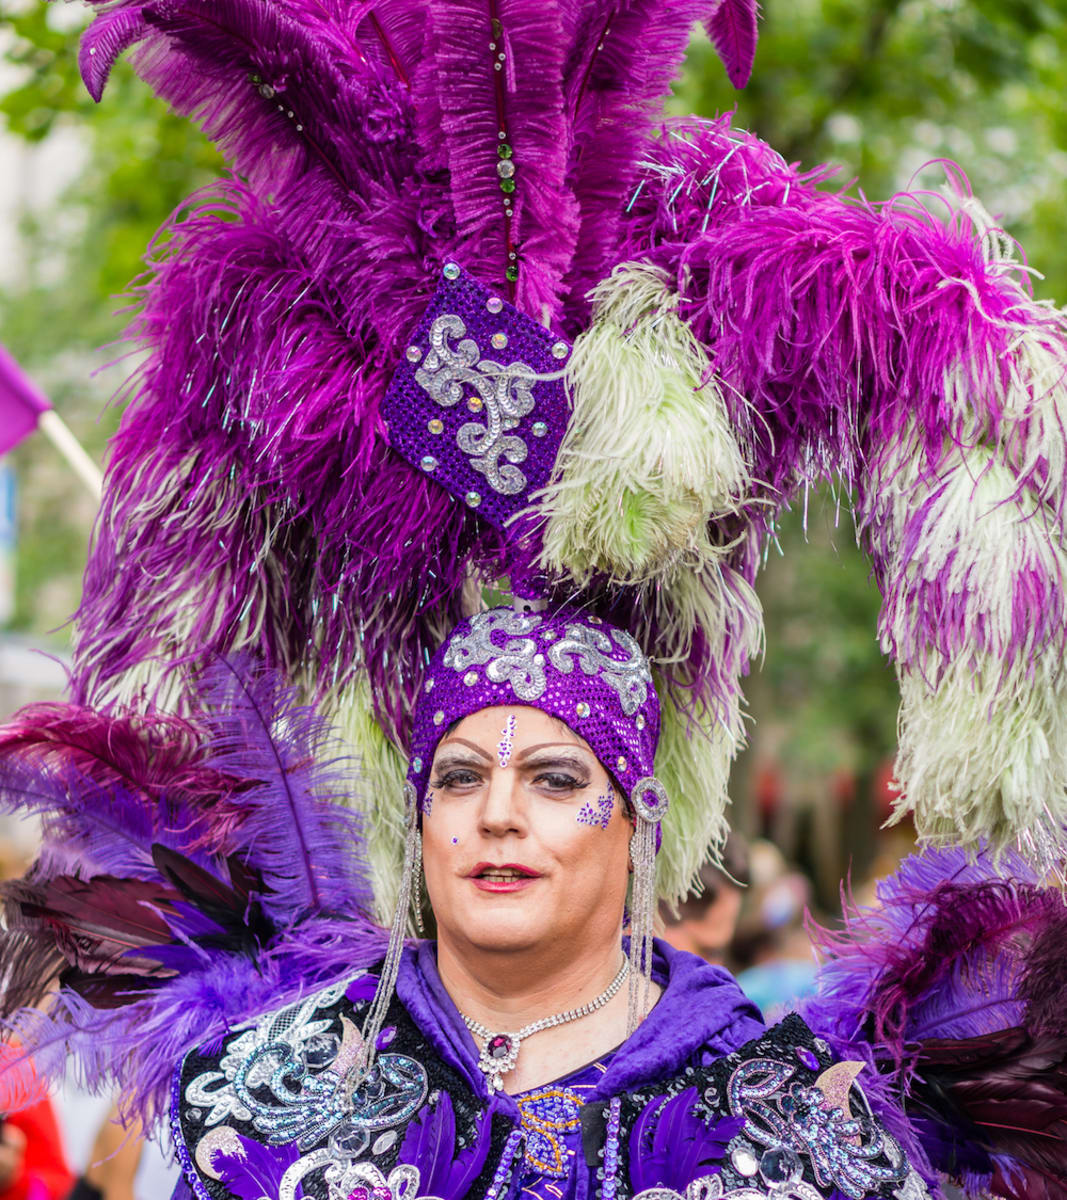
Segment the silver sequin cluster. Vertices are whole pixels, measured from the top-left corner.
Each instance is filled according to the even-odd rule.
[[[486,676],[493,683],[509,683],[518,698],[530,702],[540,699],[547,687],[545,670],[546,654],[539,649],[536,633],[543,622],[541,615],[500,609],[474,615],[468,635],[452,639],[444,658],[444,666],[465,674],[474,666],[484,667]],[[632,716],[646,702],[652,679],[647,660],[635,640],[623,631],[590,629],[576,623],[566,624],[563,636],[550,644],[547,650],[547,660],[560,674],[570,675],[576,666],[587,676],[598,678],[614,690],[625,713]],[[620,650],[627,656],[621,660],[610,656]],[[506,640],[500,645],[493,638],[500,632]]]
[[[462,401],[467,387],[473,389],[473,411],[485,411],[485,424],[473,420],[459,427],[456,437],[457,446],[469,459],[472,467],[485,476],[490,487],[501,495],[518,495],[527,487],[527,477],[517,464],[526,460],[529,450],[521,437],[510,432],[532,411],[535,401],[532,389],[538,375],[531,365],[517,361],[506,365],[484,357],[476,341],[466,336],[467,328],[460,315],[444,313],[432,322],[429,334],[431,348],[414,374],[416,382],[442,408],[454,407]],[[494,335],[494,346],[501,349],[506,343],[505,335]]]

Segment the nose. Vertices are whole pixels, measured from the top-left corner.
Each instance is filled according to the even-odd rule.
[[[480,830],[489,836],[502,837],[511,834],[524,838],[528,830],[526,808],[522,793],[519,773],[513,769],[505,768],[492,770],[479,815]]]

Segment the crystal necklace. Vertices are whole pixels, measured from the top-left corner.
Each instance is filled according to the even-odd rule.
[[[504,1076],[514,1068],[523,1040],[542,1030],[567,1023],[589,1015],[604,1006],[619,990],[628,975],[630,967],[629,960],[625,959],[613,981],[603,992],[585,1005],[541,1019],[526,1025],[516,1033],[494,1032],[473,1019],[461,1014],[464,1023],[471,1032],[484,1041],[478,1065],[487,1078],[490,1091],[502,1089]]]

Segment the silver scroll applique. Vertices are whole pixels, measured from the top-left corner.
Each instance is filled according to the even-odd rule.
[[[527,487],[527,477],[517,465],[527,459],[528,447],[521,437],[510,432],[534,407],[533,385],[537,377],[533,368],[522,361],[505,365],[482,357],[478,344],[466,335],[466,324],[457,314],[442,314],[433,322],[429,334],[431,348],[414,374],[416,381],[440,407],[453,407],[463,400],[465,387],[472,388],[484,407],[485,425],[473,420],[464,424],[457,431],[456,444],[469,457],[471,466],[485,476],[492,489],[501,495],[517,495]]]
[[[475,666],[485,667],[486,678],[495,683],[509,682],[517,697],[530,702],[540,698],[546,689],[545,654],[539,649],[536,634],[542,623],[540,615],[495,610],[473,616],[469,635],[453,640],[445,654],[444,665],[460,674]],[[548,661],[563,674],[571,674],[576,666],[587,676],[598,678],[615,691],[626,715],[633,715],[645,704],[652,679],[648,662],[636,641],[622,630],[602,631],[573,623],[566,626],[563,636],[552,642],[547,651]],[[503,634],[506,640],[498,645],[493,634]],[[627,656],[623,660],[612,656],[620,650]]]
[[[493,683],[509,683],[518,698],[528,701],[537,700],[545,691],[544,655],[539,652],[536,639],[531,636],[542,623],[540,616],[503,610],[495,610],[474,615],[471,619],[471,630],[466,636],[453,639],[442,661],[446,667],[461,673],[474,666],[484,666],[486,677]],[[493,642],[493,634],[499,632],[506,636],[502,646]]]
[[[598,677],[615,691],[626,716],[633,715],[644,705],[652,679],[647,660],[636,641],[622,630],[602,631],[575,624],[568,624],[563,638],[552,645],[548,653],[552,665],[563,674],[570,674],[576,663],[585,675]],[[628,656],[622,661],[610,656],[620,648]]]
[[[903,1200],[921,1200],[929,1194],[916,1173],[909,1166],[897,1141],[868,1115],[854,1116],[831,1103],[820,1086],[808,1086],[793,1080],[794,1068],[778,1060],[755,1058],[742,1063],[733,1073],[728,1084],[728,1101],[731,1114],[745,1117],[744,1138],[768,1148],[759,1159],[759,1174],[773,1168],[774,1182],[784,1188],[792,1186],[799,1197],[801,1158],[807,1158],[821,1187],[835,1188],[853,1200],[862,1200],[875,1190],[888,1184],[902,1185],[893,1194]]]
[[[240,1142],[231,1121],[250,1123],[267,1145],[296,1144],[302,1155],[286,1173],[290,1198],[302,1178],[321,1168],[328,1185],[349,1176],[363,1153],[380,1154],[393,1147],[402,1129],[428,1098],[428,1080],[422,1064],[403,1054],[380,1054],[371,1073],[354,1087],[349,1075],[362,1047],[361,1033],[347,1016],[340,1016],[341,1034],[331,1031],[335,1021],[321,1012],[342,1000],[351,978],[259,1020],[228,1044],[216,1070],[204,1072],[189,1082],[184,1093],[185,1103],[207,1112],[193,1154],[198,1167],[211,1178],[218,1178],[213,1164],[216,1153],[241,1156]],[[400,1193],[414,1200],[415,1191]],[[284,1181],[279,1197],[288,1194]]]

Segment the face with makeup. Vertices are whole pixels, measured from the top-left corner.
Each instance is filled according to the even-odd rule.
[[[536,709],[519,706],[486,708],[464,719],[442,738],[436,749],[423,816],[423,857],[427,887],[437,922],[439,939],[461,956],[465,947],[484,952],[555,951],[564,945],[578,953],[619,935],[627,889],[631,825],[609,776],[585,741],[560,721]]]

